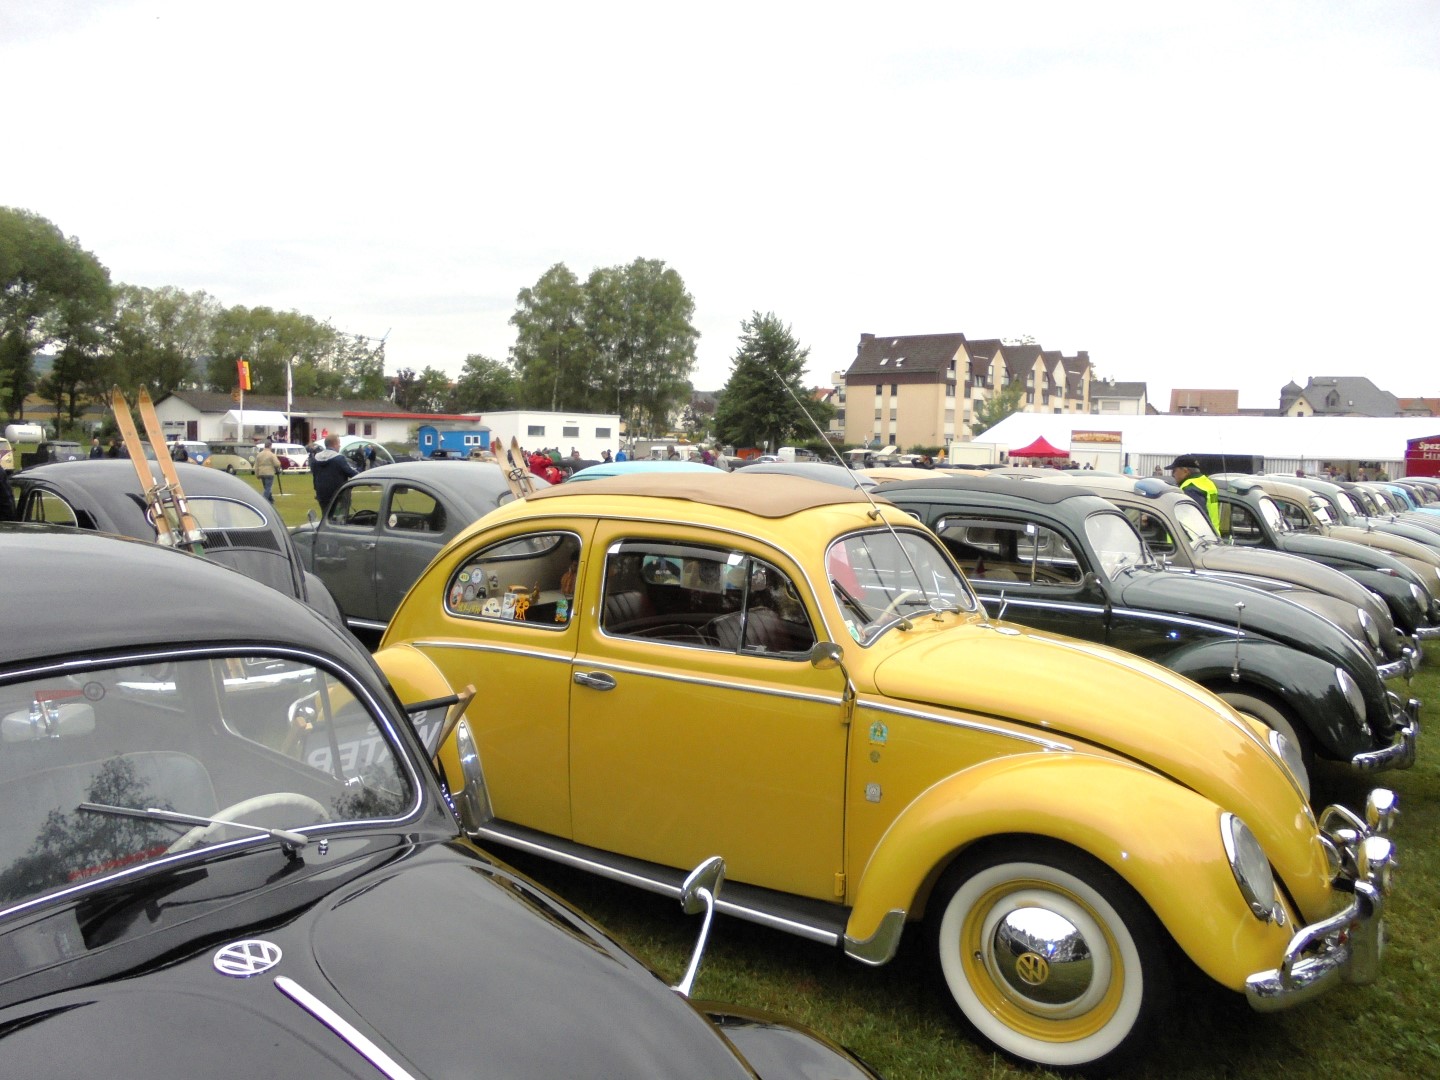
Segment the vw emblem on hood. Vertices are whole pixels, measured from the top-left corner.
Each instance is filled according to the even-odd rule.
[[[278,964],[282,957],[282,951],[276,944],[260,939],[247,939],[226,945],[214,954],[213,965],[218,972],[231,977],[246,978],[265,972]]]

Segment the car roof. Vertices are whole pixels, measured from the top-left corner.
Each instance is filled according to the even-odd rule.
[[[380,465],[357,474],[349,482],[362,482],[372,480],[390,480],[429,486],[456,500],[492,508],[496,499],[509,492],[511,488],[498,462],[463,458],[445,458],[436,460],[404,461]],[[534,486],[542,490],[551,486],[543,478],[531,475]]]
[[[742,471],[745,476],[772,474],[792,475],[847,487],[874,488],[879,481],[864,472],[851,469],[844,465],[825,462],[781,462],[762,462],[746,466]]]
[[[0,667],[37,659],[163,644],[199,645],[224,641],[297,646],[343,656],[351,666],[368,666],[363,649],[338,633],[322,616],[294,599],[205,558],[143,541],[68,528],[6,523],[0,526],[0,565],[5,566],[7,624]],[[92,574],[93,588],[74,585],[80,567]],[[56,583],[67,576],[73,584],[62,589]]]
[[[122,508],[127,515],[134,513],[135,501],[142,493],[132,459],[97,458],[63,462],[50,462],[30,467],[14,475],[15,482],[44,480],[58,489],[81,492],[93,503],[113,513]],[[187,462],[176,462],[177,474],[187,496],[239,499],[253,505],[260,505],[257,492],[246,482],[223,471]],[[158,471],[152,467],[151,473],[158,478]]]
[[[561,484],[530,495],[526,502],[559,498],[577,499],[588,496],[618,497],[622,496],[640,499],[677,499],[718,507],[725,507],[768,518],[779,518],[817,507],[870,501],[864,492],[832,484],[824,484],[788,475],[744,476],[745,469],[732,474],[713,469],[704,472],[676,471],[607,477],[579,484]]]
[[[1018,498],[1037,503],[1054,504],[1077,498],[1100,498],[1095,493],[1077,485],[986,474],[972,474],[946,471],[926,474],[917,479],[882,483],[878,491],[884,494],[929,490],[948,491],[961,491]]]

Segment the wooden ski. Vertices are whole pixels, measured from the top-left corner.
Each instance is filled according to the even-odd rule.
[[[143,497],[150,510],[159,543],[166,546],[178,546],[180,533],[178,519],[172,522],[163,492],[163,483],[157,481],[151,471],[127,401],[119,388],[112,388],[112,409],[126,452],[136,471]]]
[[[204,535],[196,519],[191,513],[160,422],[147,388],[141,387],[138,397],[138,406],[148,441],[154,450],[165,484],[162,496],[172,504],[180,526],[179,532],[184,542],[190,545],[195,554],[204,555]]]
[[[531,471],[516,439],[512,437],[509,447],[505,449],[503,461],[501,465],[514,497],[523,500],[535,491]]]

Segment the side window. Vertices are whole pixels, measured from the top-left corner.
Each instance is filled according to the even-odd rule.
[[[526,623],[551,628],[563,628],[571,620],[580,556],[580,537],[566,531],[529,534],[491,545],[464,562],[446,586],[446,611],[458,616]]]
[[[1076,556],[1068,541],[1058,532],[1042,524],[1031,522],[977,520],[947,515],[938,522],[936,532],[970,580],[981,582],[1063,585],[1079,584],[1083,575]]]
[[[1251,510],[1243,504],[1226,504],[1230,511],[1230,537],[1235,544],[1242,545],[1255,546],[1263,543],[1263,531]]]
[[[74,509],[62,498],[51,492],[37,489],[26,503],[21,514],[21,520],[28,522],[41,522],[69,526],[79,526],[80,522]]]
[[[632,541],[615,544],[607,553],[601,613],[601,627],[606,634],[749,654],[791,658],[807,656],[816,639],[797,589],[787,575],[771,564],[740,551],[652,541]]]
[[[421,489],[407,485],[399,484],[392,487],[386,525],[387,529],[411,532],[440,533],[444,531],[446,518],[443,506],[429,493]]]
[[[327,523],[337,527],[362,528],[374,528],[378,521],[383,488],[377,484],[353,484],[342,489],[332,501],[327,513]]]

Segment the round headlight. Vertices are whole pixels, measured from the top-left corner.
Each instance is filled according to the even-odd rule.
[[[1310,799],[1310,789],[1308,772],[1305,768],[1299,747],[1278,730],[1270,729],[1268,736],[1269,743],[1273,752],[1283,763],[1302,791],[1306,800]]]
[[[1360,723],[1368,733],[1366,706],[1363,694],[1355,680],[1344,668],[1335,668],[1337,683]]]
[[[1262,921],[1270,921],[1274,916],[1276,901],[1275,886],[1271,866],[1258,840],[1244,822],[1233,814],[1226,812],[1221,818],[1222,838],[1229,863],[1244,900],[1254,915]]]

